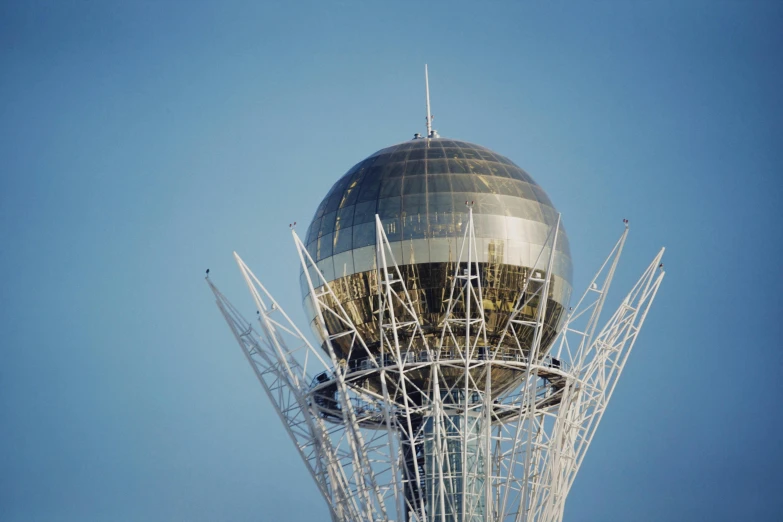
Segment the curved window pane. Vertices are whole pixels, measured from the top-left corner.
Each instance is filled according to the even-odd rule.
[[[448,160],[444,159],[439,159],[435,160],[427,160],[427,174],[444,174],[448,173]]]
[[[400,217],[402,199],[399,195],[395,197],[389,198],[379,200],[378,205],[377,213],[382,219]]]
[[[352,247],[352,236],[353,232],[352,227],[348,227],[340,230],[335,231],[334,236],[334,254],[336,254],[350,250]]]
[[[427,210],[427,198],[426,194],[416,194],[405,196],[402,201],[403,212],[406,214],[421,214],[426,216]]]
[[[360,224],[372,221],[374,222],[374,217],[376,213],[377,201],[370,201],[357,204],[355,208],[354,219],[354,225]]]
[[[432,147],[427,150],[427,160],[446,158],[443,148],[439,147]]]
[[[379,197],[381,199],[389,197],[401,195],[402,178],[387,178],[382,181]]]
[[[321,237],[317,240],[317,261],[324,259],[331,256],[333,252],[333,234],[329,233]]]
[[[307,242],[308,244],[312,242],[317,238],[320,231],[320,227],[322,218],[316,218],[311,224],[308,230],[307,237]]]
[[[326,234],[331,233],[334,229],[337,212],[331,212],[325,215],[322,220],[320,229],[319,236],[322,236]]]
[[[389,162],[404,162],[408,157],[409,151],[407,150],[402,150],[395,152],[390,155]]]
[[[426,173],[425,160],[417,160],[413,161],[409,160],[405,165],[405,177],[412,175],[422,175]]]
[[[353,247],[354,249],[375,244],[375,236],[376,232],[375,227],[375,222],[367,222],[353,227]]]
[[[441,193],[447,193],[452,191],[451,186],[451,177],[447,175],[432,175],[428,177],[428,193],[434,193],[436,192]]]
[[[377,176],[373,178],[367,178],[362,185],[361,189],[359,194],[358,201],[361,202],[377,199],[379,193],[381,182],[381,176]]]
[[[391,163],[386,166],[385,177],[392,178],[398,177],[402,177],[405,173],[405,163],[399,162],[401,163]]]
[[[451,177],[452,188],[453,192],[477,192],[476,187],[473,181],[473,177],[469,175],[456,175],[452,174]]]
[[[422,148],[423,149],[415,150],[411,151],[408,157],[408,161],[415,160],[425,160],[426,150]]]
[[[407,214],[403,219],[403,230],[402,239],[406,240],[411,239],[419,239],[427,237],[428,225],[426,217],[426,214],[419,213]]]
[[[458,159],[448,159],[448,166],[450,173],[455,174],[465,174],[469,172],[468,165],[466,160]]]
[[[351,206],[350,207],[342,208],[337,211],[337,215],[335,223],[335,230],[338,230],[350,227],[353,223],[353,218],[355,207]]]
[[[426,180],[426,176],[405,176],[404,180],[403,189],[403,193],[404,195],[425,193],[427,187]]]
[[[382,224],[388,240],[391,242],[400,241],[402,237],[402,230],[401,223],[399,218],[389,218],[385,219],[382,219]]]
[[[461,147],[461,150],[463,154],[466,159],[474,159],[478,160],[482,158],[480,156],[478,150],[469,148]]]

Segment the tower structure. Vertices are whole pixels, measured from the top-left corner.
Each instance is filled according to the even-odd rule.
[[[207,277],[218,306],[322,494],[334,521],[464,522],[493,521],[561,521],[566,498],[664,275],[660,250],[616,310],[601,327],[598,322],[628,233],[628,223],[576,306],[570,307],[571,263],[567,237],[560,216],[545,193],[529,175],[504,156],[468,142],[441,139],[432,128],[427,87],[427,135],[379,151],[356,165],[337,181],[318,208],[304,239],[291,230],[301,267],[300,287],[315,342],[299,329],[236,252],[234,256],[257,307],[256,320],[247,321]]]

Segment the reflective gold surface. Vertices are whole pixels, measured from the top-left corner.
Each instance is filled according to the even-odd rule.
[[[456,267],[456,263],[426,263],[415,265],[405,265],[401,267],[403,277],[431,349],[449,359],[461,353],[465,347],[464,332],[458,327],[451,326],[457,341],[447,336],[440,345],[441,331]],[[511,265],[483,263],[479,265],[485,319],[487,327],[487,343],[478,343],[483,354],[489,353],[496,347],[526,280],[528,269]],[[329,284],[372,353],[380,354],[380,333],[378,313],[378,289],[377,272],[373,270],[337,278]],[[564,304],[569,296],[570,286],[558,276],[552,275],[542,345],[543,350],[552,342],[564,317]],[[502,352],[511,353],[518,351],[517,339],[525,355],[532,341],[533,331],[532,327],[518,326],[516,340],[509,336],[504,339]],[[352,365],[368,355],[355,348],[351,353],[351,337],[345,336],[334,340],[333,345],[339,358]],[[537,289],[532,282],[527,292],[533,296],[529,305],[523,309],[521,320],[534,320],[540,301],[534,294]],[[344,324],[329,313],[324,316],[330,336],[347,330]],[[493,370],[496,388],[502,386],[502,382],[515,378],[510,370]],[[452,318],[457,319],[465,317],[461,305],[452,310]],[[408,346],[410,333],[400,332],[400,345]],[[421,340],[414,340],[412,351],[423,350]],[[402,309],[397,309],[394,314],[399,318],[406,317]],[[453,372],[456,379],[464,370],[455,368]],[[314,317],[312,328],[317,330]],[[415,379],[415,373],[408,376]]]

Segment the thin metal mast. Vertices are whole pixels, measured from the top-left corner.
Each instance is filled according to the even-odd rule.
[[[426,117],[427,135],[428,139],[433,137],[432,124],[432,119],[430,107],[429,85],[428,80],[428,67],[425,63],[425,80],[426,102]]]

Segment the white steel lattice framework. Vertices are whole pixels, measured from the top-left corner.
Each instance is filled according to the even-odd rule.
[[[554,227],[518,298],[500,342],[488,346],[471,209],[464,233],[439,341],[425,335],[381,222],[376,216],[376,260],[380,349],[370,350],[294,230],[293,236],[325,343],[314,347],[237,254],[235,258],[258,309],[256,323],[246,320],[208,278],[218,306],[327,503],[333,521],[461,522],[466,521],[562,521],[565,500],[664,276],[661,249],[617,309],[600,329],[599,318],[628,233],[628,225],[567,319],[547,354],[541,348],[548,295],[558,228]],[[513,387],[493,391],[493,370],[513,370],[518,376]],[[350,336],[351,366],[337,358],[333,343],[338,336]],[[339,322],[346,327],[340,334],[329,336],[326,320]],[[380,380],[380,390],[361,385],[370,373]],[[533,329],[533,338],[524,348],[516,333]],[[521,312],[535,299],[539,304],[533,320]],[[509,338],[520,348],[515,352],[500,347],[509,345]]]

